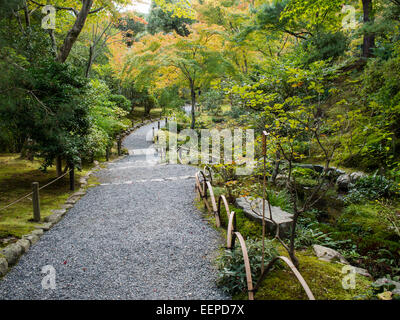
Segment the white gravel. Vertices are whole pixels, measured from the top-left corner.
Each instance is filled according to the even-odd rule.
[[[218,248],[223,244],[219,234],[204,221],[201,212],[194,207],[194,178],[195,168],[178,165],[143,165],[146,159],[144,155],[132,155],[112,164],[97,174],[102,185],[90,189],[55,227],[44,234],[38,243],[31,247],[28,253],[22,256],[19,262],[0,282],[0,299],[230,299],[215,286],[216,272],[211,262]],[[149,144],[145,138],[147,132],[151,131],[155,123],[141,128],[125,139],[124,146],[131,150],[148,148]],[[41,273],[42,266],[51,265],[56,269],[56,289],[42,289],[41,281],[45,275]]]

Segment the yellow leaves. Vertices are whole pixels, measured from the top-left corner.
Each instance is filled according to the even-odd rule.
[[[295,88],[300,87],[305,83],[303,82],[300,82],[292,84],[292,87]]]

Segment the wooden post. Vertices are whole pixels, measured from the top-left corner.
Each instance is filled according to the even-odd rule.
[[[134,119],[131,119],[132,127],[133,129],[134,127]]]
[[[160,121],[158,121],[158,129],[160,129]]]
[[[70,171],[69,175],[70,181],[70,191],[75,191],[75,172],[74,165],[72,164],[69,165],[71,171]]]
[[[121,141],[121,137],[119,134],[117,137],[118,154],[118,156],[121,156],[121,147],[122,143]]]
[[[165,121],[165,125],[169,124],[168,123],[168,118],[166,116]]]
[[[110,150],[108,145],[106,148],[106,160],[108,163],[110,156]]]
[[[36,222],[40,222],[40,211],[39,184],[38,182],[33,182],[32,184],[33,194],[32,198],[33,208],[33,220]]]

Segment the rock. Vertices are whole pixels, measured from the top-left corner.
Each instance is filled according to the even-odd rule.
[[[338,189],[341,191],[348,191],[351,181],[350,176],[346,174],[339,176],[337,180],[336,181],[337,186],[338,184]]]
[[[62,214],[58,214],[56,213],[46,217],[45,220],[47,222],[54,224],[58,223],[62,218],[63,216]]]
[[[4,248],[0,253],[5,257],[9,266],[14,265],[17,261],[18,259],[21,255],[23,250],[21,246],[16,243],[13,243]]]
[[[5,275],[7,272],[8,268],[8,264],[7,260],[3,257],[0,256],[0,277]]]
[[[64,209],[69,209],[73,207],[73,204],[66,204],[61,207]]]
[[[30,233],[39,237],[43,235],[44,233],[44,231],[42,229],[38,229],[33,231]]]
[[[23,239],[25,239],[29,241],[31,245],[31,246],[38,242],[39,240],[39,236],[38,236],[34,234],[29,234],[25,236],[23,236]]]
[[[400,283],[387,278],[379,278],[373,283],[373,287],[386,287],[390,290],[400,290]]]
[[[50,222],[47,222],[35,227],[36,229],[40,229],[44,231],[47,231],[51,229],[52,225]]]
[[[59,210],[52,210],[50,211],[54,214],[62,215],[63,217],[66,213],[67,212],[66,209],[61,209]]]
[[[367,175],[362,172],[354,172],[350,174],[350,177],[351,183],[355,183],[357,181],[361,178],[366,176]]]
[[[30,246],[30,241],[26,239],[21,239],[17,241],[17,243],[22,249],[22,253],[26,253],[29,250]]]
[[[319,245],[313,245],[313,249],[315,253],[315,254],[320,260],[329,262],[338,261],[339,261],[344,264],[349,264],[347,261],[340,253],[333,249]]]
[[[368,270],[362,268],[356,267],[353,266],[353,267],[355,271],[355,273],[359,274],[363,276],[372,278],[373,277],[369,274]]]
[[[250,200],[250,198],[246,197],[236,198],[236,204],[239,208],[243,209],[246,216],[255,221],[262,223],[262,199],[258,198],[254,200]],[[287,212],[283,211],[280,207],[276,207],[272,206],[271,208],[273,220],[279,225],[279,230],[281,236],[289,232],[292,223],[292,219],[293,215]],[[265,218],[267,230],[275,234],[276,230],[276,226],[273,222],[269,220],[270,215],[268,207],[267,202],[266,203]],[[254,213],[255,210],[259,214]]]
[[[94,166],[98,166],[99,164],[99,162],[95,160],[93,163],[94,163]]]
[[[84,191],[79,191],[75,193],[70,197],[80,197],[85,195],[87,193]]]
[[[379,294],[377,294],[377,297],[381,300],[392,300],[392,292],[388,291],[384,291],[386,292],[383,292]]]
[[[396,289],[392,290],[392,293],[395,295],[400,295],[400,289]]]

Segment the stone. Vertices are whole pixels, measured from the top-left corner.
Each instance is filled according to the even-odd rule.
[[[355,273],[356,273],[363,276],[372,278],[372,277],[368,271],[368,270],[362,268],[356,267],[353,266],[353,267],[355,271]]]
[[[0,253],[4,256],[7,261],[8,265],[10,266],[15,264],[22,253],[22,247],[16,243],[13,243],[4,248]]]
[[[39,237],[43,235],[44,233],[44,231],[42,229],[38,229],[33,231],[30,233]]]
[[[333,249],[319,245],[313,245],[313,249],[315,254],[319,259],[320,260],[328,262],[339,261],[344,264],[349,264],[347,261],[340,253]]]
[[[17,241],[17,243],[22,249],[22,253],[26,253],[29,250],[30,246],[30,241],[26,239],[21,239]]]
[[[54,214],[62,215],[62,216],[66,214],[67,210],[65,209],[60,209],[58,210],[52,210],[50,211]]]
[[[31,245],[31,246],[38,242],[39,240],[39,236],[38,236],[34,234],[29,234],[25,236],[23,236],[23,239],[25,239],[29,241]]]
[[[70,197],[80,197],[85,195],[87,193],[84,191],[79,191],[75,193]]]
[[[36,229],[40,229],[44,231],[47,231],[51,229],[52,225],[51,223],[47,222],[35,227]]]
[[[0,277],[5,275],[7,273],[8,269],[8,264],[7,260],[3,257],[0,256]]]
[[[98,166],[99,164],[100,163],[96,160],[92,163],[94,163],[94,166]]]
[[[366,176],[366,174],[362,172],[354,172],[350,174],[350,179],[352,183],[354,183],[360,179],[361,178]]]
[[[373,286],[377,287],[382,286],[386,286],[394,288],[391,290],[400,290],[400,282],[397,282],[387,278],[378,278],[373,284]]]
[[[348,191],[351,181],[350,176],[346,174],[339,176],[337,180],[336,181],[337,186],[338,184],[338,189],[341,191]]]
[[[54,224],[58,223],[62,218],[63,215],[62,214],[58,214],[56,213],[46,217],[45,220],[47,222]]]
[[[73,208],[73,204],[66,204],[61,207],[64,209],[68,209]]]
[[[236,198],[236,204],[239,208],[243,209],[246,216],[251,219],[260,223],[262,223],[262,199],[258,198],[254,200],[250,200],[250,198],[246,197]],[[289,232],[291,225],[293,221],[293,215],[287,212],[283,211],[280,207],[276,207],[272,206],[271,208],[273,220],[279,225],[279,230],[281,236]],[[269,220],[270,215],[268,205],[266,201],[265,215],[266,227],[268,231],[275,234],[276,230],[276,226],[273,222]],[[256,211],[257,213],[253,212]]]

